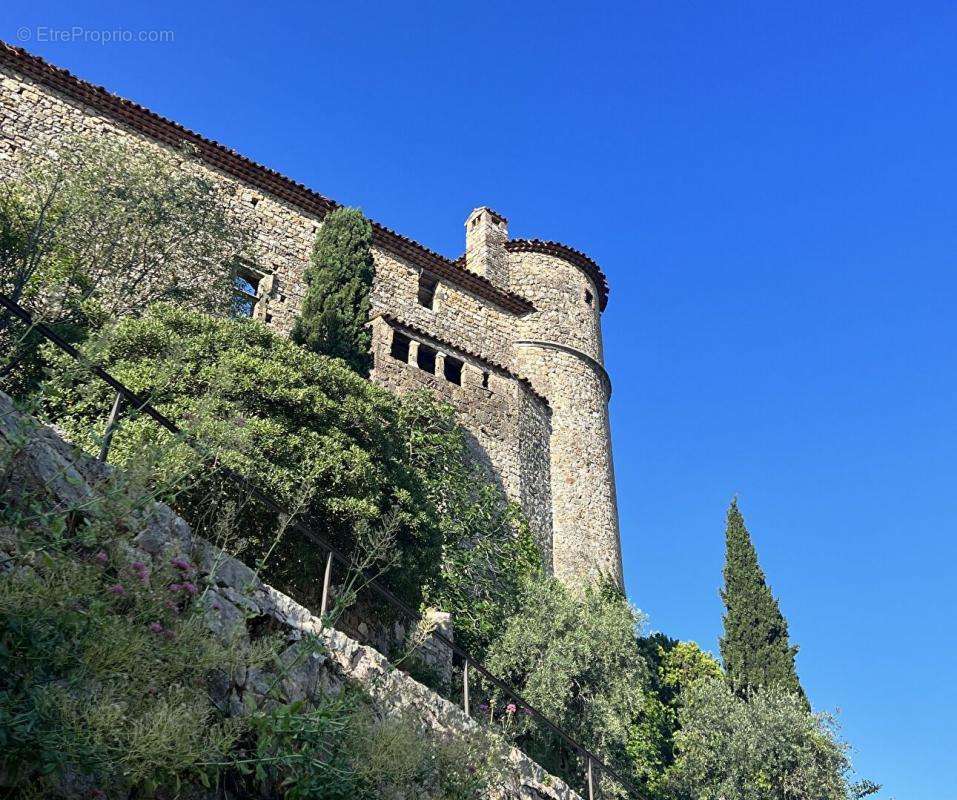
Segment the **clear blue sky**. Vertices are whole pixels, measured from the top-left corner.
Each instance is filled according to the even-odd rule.
[[[957,7],[949,3],[618,3],[590,10],[583,3],[154,3],[8,2],[0,35],[11,42],[26,27],[31,50],[264,162],[452,257],[463,250],[463,221],[473,206],[488,203],[509,217],[513,236],[555,238],[590,252],[608,273],[612,289],[604,325],[628,592],[656,629],[718,648],[724,508],[737,492],[761,560],[801,648],[798,670],[816,708],[839,709],[861,773],[882,781],[897,800],[937,800],[957,796],[953,776],[957,683],[953,571],[957,553],[957,382],[954,310],[957,292]],[[175,41],[151,45],[37,41],[43,28],[77,26],[89,29],[170,29]]]

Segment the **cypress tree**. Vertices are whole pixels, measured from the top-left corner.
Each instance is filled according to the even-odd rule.
[[[789,644],[787,623],[758,563],[756,552],[735,499],[728,508],[726,531],[726,560],[724,568],[724,587],[721,592],[726,610],[723,618],[724,634],[719,643],[726,673],[732,689],[737,695],[746,698],[757,688],[774,686],[797,694],[807,702],[796,673],[795,658],[798,648]]]
[[[372,253],[372,226],[359,209],[341,207],[329,213],[317,233],[310,264],[304,275],[307,286],[300,317],[296,321],[292,334],[293,341],[317,353],[340,358],[361,375],[367,376],[372,364],[370,331],[367,327],[374,267]]]

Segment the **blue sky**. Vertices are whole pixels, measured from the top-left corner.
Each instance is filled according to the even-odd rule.
[[[954,304],[957,299],[957,102],[957,6],[945,3],[608,3],[592,10],[580,3],[140,3],[6,2],[0,34],[92,80],[266,163],[452,257],[463,251],[463,221],[474,205],[489,204],[509,217],[512,236],[558,239],[589,252],[605,269],[613,289],[604,322],[607,364],[614,383],[612,419],[628,592],[658,630],[718,649],[724,511],[737,492],[765,570],[790,622],[801,678],[817,708],[839,709],[861,773],[883,782],[897,800],[936,800],[957,795],[945,765],[954,761],[957,673],[954,592],[957,438]],[[49,28],[172,30],[175,41],[159,44],[50,42]]]

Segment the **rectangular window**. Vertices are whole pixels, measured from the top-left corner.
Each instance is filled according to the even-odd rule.
[[[447,380],[460,386],[462,382],[462,374],[463,362],[458,359],[446,355],[444,362],[444,375]]]
[[[590,290],[585,289],[584,296],[585,301],[587,305],[592,306],[593,304],[593,296]]]
[[[421,343],[418,348],[417,359],[417,364],[420,369],[435,375],[436,363],[436,350]]]
[[[393,331],[391,347],[390,353],[392,357],[405,363],[409,361],[410,347],[411,339],[398,331]]]
[[[234,287],[233,300],[233,315],[239,317],[252,318],[260,298],[259,291],[260,282],[265,275],[245,263],[241,263],[236,266],[233,282]]]
[[[487,389],[489,388],[489,372],[485,371],[482,377],[482,388]]]
[[[438,282],[437,278],[427,273],[422,273],[419,278],[418,291],[418,301],[420,305],[433,310],[435,306],[435,299]]]

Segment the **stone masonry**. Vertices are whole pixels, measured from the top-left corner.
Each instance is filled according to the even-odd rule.
[[[507,219],[486,207],[478,207],[466,219],[465,254],[454,261],[374,222],[375,279],[372,293],[373,381],[399,392],[426,387],[455,407],[460,421],[470,433],[474,455],[525,512],[534,531],[551,556],[553,574],[574,587],[603,574],[622,583],[619,533],[608,412],[611,385],[603,364],[600,318],[608,297],[607,282],[597,265],[583,253],[555,242],[509,238]],[[335,202],[143,108],[87,83],[15,47],[0,43],[0,174],[9,176],[23,151],[44,151],[82,135],[127,137],[157,156],[175,159],[185,169],[198,169],[215,178],[235,213],[254,234],[255,251],[246,269],[258,292],[253,316],[280,331],[289,332],[305,292],[303,275],[318,227]]]
[[[229,716],[240,716],[276,700],[276,691],[283,702],[314,701],[321,695],[336,695],[350,685],[360,687],[367,695],[378,719],[404,719],[415,723],[421,735],[441,741],[453,738],[486,741],[497,752],[495,776],[489,800],[582,800],[574,790],[459,708],[390,664],[384,656],[326,624],[309,610],[265,583],[249,567],[191,531],[188,525],[163,503],[155,503],[126,522],[133,541],[120,540],[110,546],[111,558],[128,565],[138,561],[159,570],[173,558],[184,558],[197,569],[196,582],[204,588],[197,600],[211,634],[228,639],[238,638],[246,648],[255,628],[269,627],[282,636],[281,675],[271,666],[237,668],[229,675],[222,673],[210,689],[215,703]],[[5,503],[15,504],[23,498],[63,512],[93,506],[111,484],[111,468],[82,454],[46,427],[19,411],[9,397],[0,391],[0,452],[14,454],[4,468],[0,489]],[[29,569],[29,548],[19,554],[19,544],[9,528],[0,528],[0,576],[8,580],[11,568]],[[89,786],[79,785],[66,796],[93,797]],[[209,791],[195,800],[211,800],[232,794]],[[418,797],[426,800],[434,794],[426,789]]]

